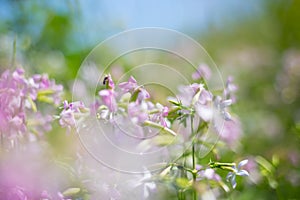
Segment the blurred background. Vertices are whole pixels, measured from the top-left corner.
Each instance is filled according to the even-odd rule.
[[[89,0],[85,1],[75,0],[61,1],[57,0],[49,1],[0,0],[0,70],[22,65],[29,74],[38,73],[47,73],[59,83],[63,84],[67,91],[71,90],[72,83],[83,60],[98,43],[115,34],[132,28],[151,27],[159,27],[173,29],[188,35],[203,45],[216,63],[225,79],[228,75],[234,75],[236,83],[239,87],[238,95],[238,103],[232,108],[242,121],[243,135],[240,148],[233,154],[224,154],[224,160],[233,160],[237,158],[246,157],[253,159],[255,168],[258,172],[251,177],[248,184],[235,190],[230,196],[234,199],[298,199],[300,195],[300,48],[300,1],[287,0],[261,1],[255,0],[246,2],[237,0],[219,1],[175,1],[169,0],[163,1],[140,1],[136,0],[122,1],[93,1]],[[63,137],[53,133],[48,136],[53,146],[61,145]],[[70,99],[70,92],[65,97]]]

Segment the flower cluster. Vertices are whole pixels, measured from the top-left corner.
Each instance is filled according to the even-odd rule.
[[[163,105],[158,102],[154,102],[149,93],[143,85],[139,85],[134,77],[130,76],[127,82],[122,82],[116,86],[110,75],[106,75],[103,81],[104,88],[98,92],[98,96],[90,107],[86,107],[82,102],[64,103],[64,108],[60,115],[60,124],[64,127],[71,128],[78,124],[84,123],[84,118],[91,115],[96,115],[99,120],[103,120],[114,126],[118,123],[122,123],[128,127],[134,125],[134,129],[128,129],[138,131],[142,137],[141,144],[137,145],[145,144],[148,140],[145,136],[145,127],[157,129],[161,133],[163,132],[172,137],[183,137],[184,132],[188,132],[186,140],[192,141],[192,148],[177,158],[175,163],[169,163],[160,175],[156,178],[160,181],[171,181],[184,191],[194,191],[197,183],[206,180],[211,180],[217,182],[227,193],[229,189],[214,169],[230,170],[227,178],[235,189],[236,185],[235,176],[249,176],[248,172],[240,169],[247,161],[242,161],[237,168],[235,163],[228,163],[210,162],[207,167],[198,161],[198,149],[197,144],[206,142],[204,137],[201,137],[210,124],[220,137],[221,141],[231,147],[235,145],[241,134],[241,128],[238,118],[230,114],[230,106],[236,102],[235,93],[238,87],[234,85],[232,77],[229,77],[223,92],[221,95],[215,95],[207,89],[206,81],[210,79],[211,75],[211,71],[207,65],[200,65],[197,71],[193,74],[192,78],[197,82],[187,85],[179,87],[179,94],[175,97],[169,97],[170,106]],[[143,179],[144,189],[144,198],[149,196],[148,190],[156,187],[155,176],[148,176],[149,183]],[[151,140],[150,145],[167,145],[171,144],[165,136],[160,140]],[[177,132],[178,125],[183,125],[183,129]],[[192,161],[192,163],[186,163],[187,159]],[[194,193],[194,200],[198,193]],[[175,146],[180,144],[173,143]],[[179,164],[183,162],[187,164]]]
[[[136,80],[131,75],[127,82],[122,82],[117,86],[120,91],[116,91],[115,85],[110,75],[106,75],[103,82],[105,88],[98,92],[98,97],[94,103],[87,108],[82,102],[74,102],[70,103],[64,102],[64,108],[60,114],[60,123],[63,127],[74,128],[75,124],[90,114],[96,114],[100,120],[108,120],[113,124],[116,117],[122,117],[125,124],[129,122],[128,121],[134,125],[137,125],[139,130],[143,126],[150,126],[162,129],[162,131],[168,132],[175,135],[173,131],[169,129],[170,123],[167,118],[168,116],[169,108],[158,103],[154,103],[150,101],[150,95],[144,87],[138,85]]]
[[[41,112],[37,110],[36,101],[51,103],[58,105],[61,100],[61,96],[63,88],[61,85],[56,85],[54,80],[50,80],[47,75],[34,75],[26,79],[23,68],[19,68],[11,72],[12,71],[7,70],[3,72],[0,78],[0,133],[3,137],[12,138],[28,132],[40,134],[51,129],[51,116],[42,114]]]

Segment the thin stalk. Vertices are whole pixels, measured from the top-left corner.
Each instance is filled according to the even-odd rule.
[[[163,132],[170,134],[174,136],[178,135],[172,130],[157,123],[147,120],[143,123],[144,126],[148,126],[159,129],[160,130]]]
[[[196,176],[197,172],[196,168],[195,155],[195,142],[193,138],[192,145],[192,160],[193,174],[192,172],[193,176],[193,183],[197,182],[196,181]],[[193,122],[193,118],[191,115],[191,130],[193,136],[194,134]],[[197,200],[197,192],[194,188],[193,195],[193,200]]]
[[[17,36],[15,35],[13,43],[13,53],[12,51],[13,55],[12,53],[11,67],[14,67],[15,66],[16,52],[16,44]]]

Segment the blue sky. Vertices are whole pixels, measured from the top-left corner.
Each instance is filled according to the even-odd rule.
[[[233,23],[239,20],[252,17],[258,14],[262,9],[262,1],[254,0],[250,1],[230,0],[225,1],[217,0],[204,1],[204,0],[195,1],[189,0],[185,1],[173,0],[154,0],[150,1],[136,0],[129,0],[125,1],[117,0],[113,1],[109,0],[97,1],[87,0],[89,1],[79,2],[82,9],[84,23],[83,24],[84,28],[92,30],[89,34],[89,37],[96,38],[99,31],[106,37],[110,36],[121,31],[133,28],[148,27],[160,27],[174,29],[185,33],[191,35],[200,33],[205,30],[208,26],[222,27],[229,23]]]
[[[24,3],[25,7],[30,7],[30,5],[39,5],[39,12],[32,13],[30,9],[27,10],[33,15],[39,15],[39,17],[34,17],[29,27],[28,34],[33,37],[38,37],[39,33],[43,27],[43,21],[47,20],[43,14],[41,8],[48,6],[58,13],[72,11],[75,16],[74,22],[75,26],[74,32],[70,39],[78,46],[93,46],[109,37],[122,31],[134,28],[149,27],[159,27],[177,30],[193,37],[197,36],[206,31],[208,27],[219,28],[225,27],[246,18],[252,18],[263,11],[263,1],[259,0],[244,1],[238,0],[211,0],[207,1],[203,0],[107,0],[71,0],[67,1],[55,0],[50,1],[29,1]],[[10,19],[17,14],[14,7],[10,7],[8,2],[4,0],[0,0],[0,19]]]

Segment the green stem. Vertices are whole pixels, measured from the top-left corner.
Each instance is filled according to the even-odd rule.
[[[144,126],[148,126],[159,129],[160,130],[163,132],[170,134],[174,136],[178,135],[172,130],[168,128],[154,122],[147,120],[143,123]]]
[[[17,36],[15,35],[13,43],[13,53],[11,63],[11,67],[14,67],[15,66],[16,52],[16,44]]]
[[[193,176],[193,183],[197,182],[196,181],[197,170],[196,169],[195,154],[195,142],[193,138],[192,145],[192,160],[193,174],[192,172]],[[194,134],[193,122],[193,118],[191,115],[191,130],[193,136]],[[194,188],[193,195],[193,200],[197,200],[197,192]],[[196,137],[195,135],[194,137]]]

